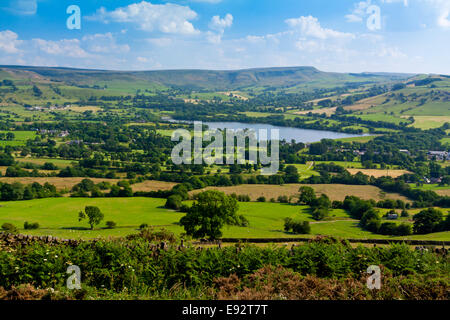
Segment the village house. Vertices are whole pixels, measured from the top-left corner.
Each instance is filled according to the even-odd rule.
[[[386,218],[389,220],[397,220],[398,218],[398,214],[388,214]]]
[[[446,160],[450,160],[450,153],[446,151],[428,151],[427,156],[429,160],[435,159],[438,161]]]
[[[58,134],[58,138],[59,137],[63,138],[68,136],[69,134],[69,132],[67,131],[62,131]]]
[[[400,153],[404,153],[410,156],[411,154],[409,150],[405,149],[400,149],[399,151]]]

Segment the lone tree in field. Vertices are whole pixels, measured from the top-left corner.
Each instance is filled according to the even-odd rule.
[[[225,225],[229,225],[248,226],[248,221],[242,216],[237,215],[238,207],[238,203],[236,199],[226,195],[222,192],[216,191],[206,191],[197,195],[197,200],[188,211],[186,215],[180,220],[180,223],[184,228],[187,234],[196,238],[208,237],[211,239],[219,239],[222,235],[221,229]]]
[[[300,191],[298,203],[303,204],[310,205],[316,198],[315,191],[313,188],[306,186],[302,186],[301,188],[300,186],[299,193]]]
[[[85,212],[81,211],[79,213],[79,221],[81,221],[87,218],[88,218],[88,222],[91,227],[91,230],[93,230],[95,225],[97,225],[103,220],[104,216],[104,215],[100,210],[98,207],[92,206],[86,206],[85,208]]]

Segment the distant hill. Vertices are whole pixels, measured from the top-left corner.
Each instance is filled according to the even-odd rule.
[[[43,67],[21,66],[0,66],[0,70],[18,78],[56,81],[79,85],[95,85],[100,82],[105,83],[112,81],[129,82],[147,82],[152,85],[158,85],[168,87],[174,87],[209,90],[234,90],[255,87],[269,87],[280,88],[292,87],[313,82],[318,88],[322,85],[331,86],[340,86],[350,83],[373,83],[403,80],[414,76],[410,74],[368,73],[353,74],[324,72],[312,67],[301,67],[267,68],[226,71],[202,70],[172,70],[150,71],[117,71]]]

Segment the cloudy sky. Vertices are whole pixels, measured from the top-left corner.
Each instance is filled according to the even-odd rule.
[[[344,0],[172,0],[168,1],[86,0],[0,0],[0,64],[38,65],[123,70],[182,69],[190,68],[211,69],[235,69],[259,67],[292,66],[314,66],[324,71],[351,72],[377,71],[423,73],[450,73],[450,0],[368,0],[364,1]],[[81,29],[69,29],[66,24],[71,15],[66,12],[70,5],[77,5],[81,11]],[[73,24],[76,18],[69,21]]]

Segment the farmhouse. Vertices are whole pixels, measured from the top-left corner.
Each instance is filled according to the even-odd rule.
[[[400,153],[404,153],[408,155],[411,155],[410,151],[406,149],[400,149],[399,151]]]
[[[387,217],[388,220],[397,220],[398,218],[398,214],[388,214]]]
[[[450,153],[446,151],[428,151],[427,155],[428,159],[432,159],[441,160],[450,160]]]
[[[64,138],[62,137],[67,137],[69,134],[69,132],[67,131],[61,131],[58,135],[58,136]]]

